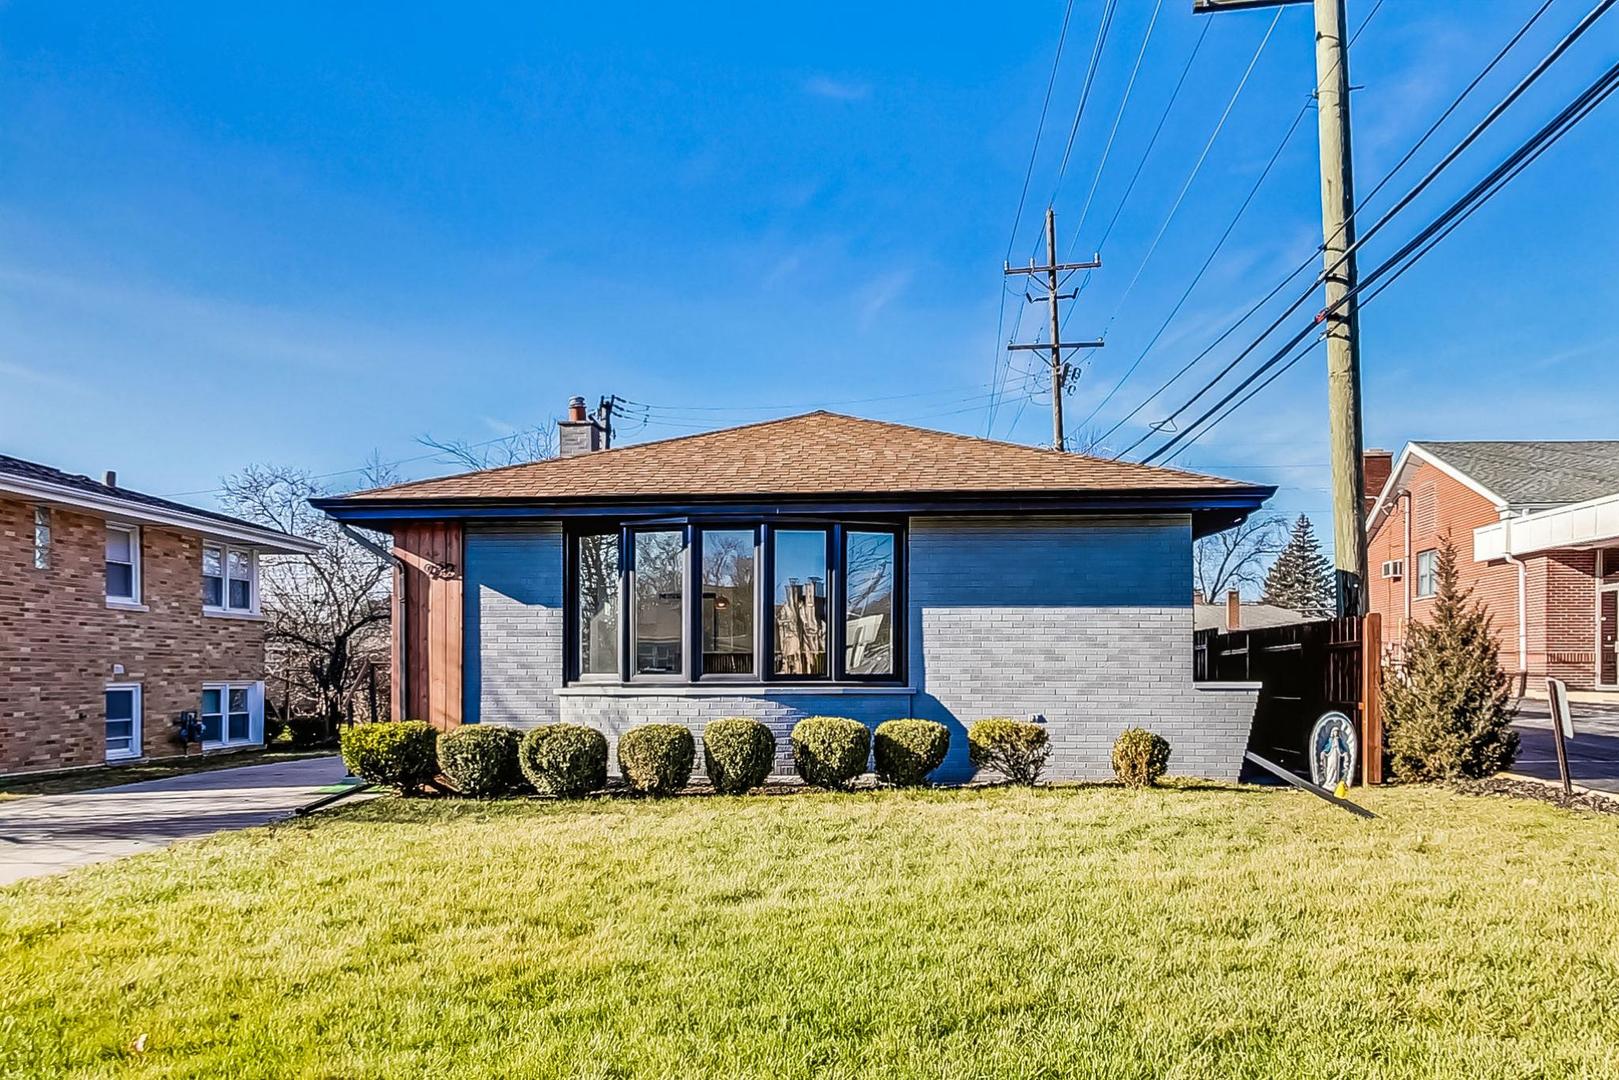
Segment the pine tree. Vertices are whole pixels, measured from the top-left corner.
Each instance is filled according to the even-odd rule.
[[[1405,780],[1484,777],[1509,766],[1517,755],[1518,735],[1510,726],[1515,711],[1510,702],[1508,678],[1500,666],[1497,641],[1487,612],[1458,581],[1455,548],[1447,537],[1441,544],[1437,566],[1438,588],[1431,620],[1408,625],[1403,671],[1384,670],[1383,691],[1387,743],[1396,777]]]
[[[1330,618],[1335,608],[1331,567],[1322,553],[1309,518],[1301,513],[1294,525],[1288,544],[1278,556],[1267,575],[1262,599],[1264,603],[1295,611],[1312,618]]]

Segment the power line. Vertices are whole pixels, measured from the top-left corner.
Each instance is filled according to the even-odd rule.
[[[1619,64],[1613,65],[1574,100],[1487,175],[1340,299],[1335,307],[1343,305],[1387,275],[1391,275],[1385,287],[1406,273],[1442,239],[1481,205],[1489,200],[1619,87]],[[1329,315],[1330,309],[1317,315],[1312,325],[1299,332],[1258,369],[1192,423],[1142,460],[1150,463],[1162,457],[1261,376],[1276,365]]]
[[[1054,205],[1061,188],[1081,121],[1091,95],[1100,61],[1117,7],[1117,0],[1107,0],[1102,15],[1096,39],[1082,86],[1081,92],[1059,167],[1058,174],[1048,206]]]
[[[1185,200],[1262,56],[1285,9],[1278,8],[1272,21],[1226,105],[1220,117],[1164,220],[1126,289],[1117,302],[1104,327],[1104,337],[1131,294]]]
[[[1008,262],[1015,247],[1016,235],[1021,222],[1045,124],[1054,89],[1075,0],[1068,0],[1065,8],[1058,41],[1034,139],[1008,242],[1005,258]],[[1006,293],[1004,281],[999,300],[991,386],[1001,379],[1003,360],[1001,345],[1006,306]],[[992,397],[987,411],[985,434],[988,435],[994,419],[996,400]],[[1021,307],[1019,313],[1019,325],[1021,321]]]
[[[1139,354],[1105,396],[1088,414],[1081,426],[1088,424],[1108,404],[1150,353],[1179,313],[1216,258],[1242,218],[1300,126],[1310,107],[1308,100],[1297,114],[1273,153],[1212,249],[1170,311]]]
[[[1399,213],[1407,207],[1472,144],[1589,29],[1593,23],[1619,0],[1602,0],[1536,67],[1415,185],[1350,246],[1333,266],[1326,268],[1316,280],[1317,284],[1339,268]],[[1249,309],[1211,345],[1185,365],[1104,434],[1103,439],[1113,433],[1205,357],[1308,267],[1314,256],[1310,256],[1257,304]],[[1229,372],[1281,325],[1314,294],[1313,285],[1246,348],[1211,379],[1179,410],[1168,418],[1170,422]],[[1123,452],[1127,453],[1152,436],[1150,430]],[[1394,174],[1392,170],[1377,187],[1379,191]]]
[[[1082,232],[1101,179],[1103,175],[1139,74],[1164,1],[1158,0],[1155,5],[1122,97],[1079,218],[1075,231],[1075,244]]]

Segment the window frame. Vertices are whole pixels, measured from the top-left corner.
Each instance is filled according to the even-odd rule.
[[[103,714],[103,724],[104,760],[110,763],[138,760],[143,756],[144,726],[144,709],[142,684],[137,682],[112,682],[104,685]],[[131,721],[131,749],[126,752],[114,752],[106,743],[106,726],[110,721],[106,714],[105,693],[130,691],[132,704]]]
[[[127,596],[110,594],[110,582],[106,578],[104,568],[104,590],[106,603],[110,606],[136,608],[142,607],[142,575],[141,528],[137,525],[109,520],[104,523],[104,563],[113,561],[105,557],[105,533],[114,531],[125,532],[130,537],[131,594]]]
[[[228,616],[256,616],[261,614],[259,578],[260,569],[257,549],[231,545],[222,542],[204,541],[199,562],[200,571],[206,566],[206,551],[213,550],[220,552],[221,605],[208,604],[205,592],[202,596],[202,609],[205,614]],[[230,557],[233,553],[246,556],[248,564],[249,605],[244,608],[231,605],[230,600]],[[199,584],[204,583],[211,575],[201,572]]]
[[[220,692],[220,740],[204,740],[201,745],[204,750],[225,749],[262,745],[264,741],[264,697],[262,681],[224,680],[209,680],[203,682],[199,693],[197,718],[200,724],[205,714],[202,698],[207,691],[216,690]],[[246,691],[247,697],[248,736],[245,740],[229,739],[230,705],[230,693],[236,690]]]
[[[1438,548],[1430,548],[1417,552],[1415,559],[1416,572],[1412,575],[1414,599],[1429,599],[1436,596],[1438,587],[1437,562]],[[1429,578],[1431,586],[1428,591],[1423,592],[1423,582],[1425,574]],[[1424,558],[1429,559],[1429,569],[1424,572]]]
[[[51,551],[53,543],[53,528],[51,507],[40,504],[33,505],[34,539],[33,569],[38,570],[49,570]]]
[[[908,530],[904,519],[819,515],[787,516],[717,513],[666,518],[601,521],[570,525],[565,531],[564,555],[565,685],[767,688],[775,687],[860,686],[901,687],[908,685]],[[827,673],[823,675],[779,675],[775,673],[774,602],[775,598],[775,530],[819,529],[826,533],[828,580]],[[693,591],[702,588],[701,537],[703,530],[753,530],[755,538],[754,670],[753,674],[702,673],[702,604]],[[678,674],[642,674],[635,672],[634,533],[674,530],[683,532],[682,589],[683,616],[682,669]],[[863,675],[846,672],[844,561],[847,532],[887,532],[894,536],[892,673]],[[581,537],[616,531],[619,538],[619,587],[618,672],[612,674],[580,672],[579,547]]]

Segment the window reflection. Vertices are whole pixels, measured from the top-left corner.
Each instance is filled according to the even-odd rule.
[[[820,676],[827,673],[826,533],[822,530],[783,530],[774,531],[774,589],[773,610],[775,654],[774,671],[779,675]]]
[[[754,670],[754,637],[755,541],[753,529],[702,531],[702,671],[706,674],[751,674]]]
[[[641,674],[679,674],[682,670],[683,581],[682,562],[684,546],[682,531],[640,531],[634,534],[635,640],[636,673]]]
[[[845,672],[849,675],[888,675],[895,672],[893,642],[894,627],[895,535],[887,532],[864,532],[852,530],[845,533],[845,622],[844,627]]]
[[[582,675],[618,674],[619,580],[619,535],[615,533],[580,536],[578,544],[577,591],[579,670]]]

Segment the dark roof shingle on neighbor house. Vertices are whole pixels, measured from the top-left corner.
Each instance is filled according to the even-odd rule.
[[[499,501],[503,502],[683,498],[997,494],[1156,494],[1269,496],[1274,489],[1179,470],[1049,450],[820,411],[787,418],[621,448],[389,486],[318,503],[327,507],[379,503]]]
[[[145,509],[186,518],[201,519],[246,532],[258,534],[274,543],[284,540],[292,551],[317,550],[316,544],[240,518],[99,481],[85,475],[70,473],[53,467],[0,453],[0,488],[8,477],[24,484],[41,484],[108,503],[118,504],[130,511]]]
[[[1619,441],[1420,441],[1413,444],[1485,487],[1512,506],[1560,505],[1583,502],[1619,492]]]

